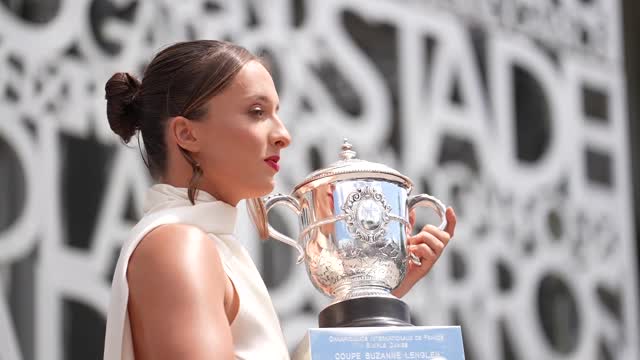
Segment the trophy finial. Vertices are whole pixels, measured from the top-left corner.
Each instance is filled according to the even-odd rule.
[[[352,144],[350,144],[347,138],[343,138],[343,143],[341,147],[340,158],[342,160],[348,160],[352,159],[356,157],[356,152],[352,150]]]

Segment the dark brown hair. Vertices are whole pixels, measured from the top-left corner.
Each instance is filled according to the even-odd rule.
[[[166,48],[158,53],[145,69],[142,81],[127,73],[116,73],[106,83],[107,116],[111,128],[127,144],[136,131],[140,131],[146,154],[146,164],[154,178],[161,176],[166,171],[167,149],[164,139],[164,131],[167,120],[172,117],[183,116],[191,120],[200,120],[207,112],[206,104],[211,98],[225,89],[245,64],[253,60],[261,61],[244,48],[228,42],[212,40],[198,40],[177,43]],[[195,204],[195,193],[202,171],[188,151],[179,148],[193,169],[193,175],[189,185],[189,199]]]

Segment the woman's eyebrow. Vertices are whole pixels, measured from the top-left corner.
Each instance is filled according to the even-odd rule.
[[[246,98],[252,101],[259,101],[267,103],[273,103],[273,101],[268,97],[264,95],[257,95],[253,96],[249,96]],[[275,104],[276,106],[276,111],[279,110],[279,102]]]
[[[252,100],[256,100],[266,102],[271,102],[271,101],[267,96],[263,95],[251,95],[246,97],[248,98],[246,99]]]

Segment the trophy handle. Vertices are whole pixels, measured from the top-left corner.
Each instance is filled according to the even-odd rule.
[[[282,194],[275,194],[265,199],[265,204],[266,214],[268,215],[269,211],[275,206],[279,204],[285,205],[296,213],[299,217],[301,213],[301,208],[299,202],[294,198],[290,196]],[[269,223],[267,217],[267,223],[269,236],[293,247],[299,252],[299,255],[296,262],[298,264],[304,261],[304,251],[301,245],[295,240],[283,234],[274,228]]]
[[[423,206],[432,208],[436,213],[441,220],[441,224],[437,226],[440,230],[444,230],[447,224],[446,215],[446,207],[441,201],[434,197],[426,194],[419,194],[410,197],[407,204],[408,206],[408,211],[411,212],[415,207],[419,206]]]

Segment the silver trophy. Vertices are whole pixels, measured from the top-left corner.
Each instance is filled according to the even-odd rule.
[[[437,198],[424,194],[409,196],[413,185],[410,179],[391,168],[382,164],[357,159],[350,143],[345,139],[340,156],[340,160],[326,168],[315,171],[297,186],[290,195],[273,195],[264,200],[267,213],[277,205],[286,205],[298,215],[300,231],[297,239],[293,239],[279,232],[269,224],[269,236],[295,247],[300,255],[297,263],[304,262],[311,281],[318,290],[333,299],[332,303],[320,313],[319,322],[321,327],[409,325],[409,312],[406,305],[390,293],[404,280],[409,261],[420,262],[417,258],[407,251],[407,240],[412,227],[408,220],[410,211],[419,206],[431,207],[442,220],[438,227],[443,230],[446,226],[445,207]]]

